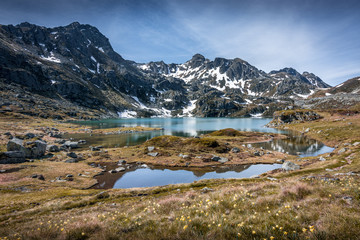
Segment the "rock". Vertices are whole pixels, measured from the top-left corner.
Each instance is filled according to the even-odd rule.
[[[44,176],[40,174],[34,174],[29,177],[31,178],[36,178],[43,181],[45,180]]]
[[[153,146],[148,146],[148,148],[147,148],[149,152],[151,152],[156,148]]]
[[[45,152],[46,152],[47,144],[44,142],[40,140],[37,140],[33,142],[27,142],[25,145],[26,149],[25,153],[25,157],[32,158],[38,158],[44,156]]]
[[[255,151],[254,154],[254,156],[261,156],[261,153],[259,151]]]
[[[343,148],[339,150],[338,153],[341,154],[347,151],[349,149],[347,148]]]
[[[76,163],[79,161],[77,159],[73,158],[69,159],[68,159],[64,162],[67,163]]]
[[[66,178],[72,178],[75,177],[71,174],[68,174],[67,173]]]
[[[236,147],[235,147],[231,149],[231,152],[235,153],[239,153],[240,151],[240,149]]]
[[[89,147],[91,151],[100,151],[100,148],[96,147],[93,147],[91,146]]]
[[[325,168],[325,171],[329,171],[330,172],[335,170],[327,168],[326,170]]]
[[[31,139],[36,137],[37,136],[33,133],[26,133],[25,135],[25,139]]]
[[[158,156],[159,153],[157,152],[151,152],[149,153],[148,154],[148,155],[154,157]]]
[[[127,163],[126,160],[119,160],[118,165],[126,164]]]
[[[9,132],[4,133],[5,136],[11,136],[13,135]]]
[[[139,166],[141,167],[139,168],[147,168],[148,170],[149,166],[145,164],[143,164]]]
[[[33,142],[25,142],[25,144],[23,140],[17,138],[13,138],[8,142],[7,146],[7,150],[10,151],[14,151],[23,152],[25,158],[35,158],[42,157],[45,153],[47,145],[44,141],[37,140]]]
[[[215,191],[213,189],[206,187],[205,187],[201,189],[201,193],[205,193]]]
[[[10,151],[20,151],[24,152],[23,140],[16,138],[14,138],[10,140],[7,144],[7,150]]]
[[[357,146],[360,145],[360,142],[355,142],[353,145],[353,146]]]
[[[219,161],[221,158],[215,155],[210,159],[213,161]]]
[[[86,140],[79,140],[78,143],[81,144],[86,144]]]
[[[225,163],[229,161],[228,158],[222,157],[221,157],[219,161],[218,159],[218,162],[223,163]]]
[[[287,171],[291,171],[300,169],[300,166],[292,162],[288,161],[287,161],[283,163],[282,168],[283,170]]]
[[[20,151],[7,151],[9,152],[4,152],[4,155],[8,158],[25,158],[25,156],[24,152]]]
[[[286,161],[283,159],[277,159],[276,162],[280,163],[284,163]]]
[[[178,156],[183,158],[184,159],[188,159],[191,157],[189,155],[179,154]]]
[[[254,175],[249,178],[260,178],[259,175]]]
[[[76,153],[72,152],[68,153],[67,152],[67,156],[73,158],[78,158],[78,155]]]
[[[304,132],[307,133],[310,131],[310,128],[307,128],[307,130],[306,128]]]
[[[59,133],[50,132],[49,135],[50,137],[57,138],[62,138],[62,135]]]
[[[73,148],[78,148],[78,142],[76,142],[66,141],[63,145],[67,147],[68,148],[75,149]]]
[[[277,181],[278,179],[270,177],[267,177],[267,179],[273,181]]]
[[[121,167],[114,169],[118,172],[121,172],[127,170],[123,167]]]
[[[351,204],[353,200],[354,199],[350,196],[345,196],[341,198],[344,200],[349,204]]]
[[[53,142],[60,144],[63,144],[67,141],[64,139],[58,139]]]
[[[45,179],[43,175],[39,175],[38,174],[37,179],[44,181]]]
[[[326,159],[322,156],[318,159],[321,161],[326,161]]]
[[[50,152],[59,152],[60,150],[58,146],[56,145],[47,145],[47,151]]]

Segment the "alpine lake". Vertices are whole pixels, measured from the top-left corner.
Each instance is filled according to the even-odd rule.
[[[194,137],[209,133],[220,129],[231,128],[242,131],[252,131],[284,134],[288,137],[284,139],[275,139],[269,142],[264,142],[252,144],[248,144],[248,147],[255,147],[267,150],[281,152],[302,157],[314,156],[332,151],[333,149],[316,140],[310,139],[298,133],[264,127],[272,120],[269,118],[136,118],[132,119],[111,119],[95,121],[86,121],[72,122],[93,129],[99,129],[142,126],[143,127],[160,128],[161,130],[141,132],[133,132],[117,134],[93,134],[89,133],[69,134],[64,137],[76,140],[86,140],[86,144],[80,146],[83,149],[92,146],[101,146],[105,148],[110,148],[132,146],[140,144],[154,137],[164,135],[171,135],[185,137]],[[255,165],[242,165],[238,166],[209,169],[173,168],[169,168],[141,165],[131,167],[125,171],[114,174],[106,172],[102,175],[96,177],[99,183],[93,188],[127,188],[161,186],[170,184],[189,183],[203,179],[224,178],[247,178],[255,176],[274,169],[281,168],[281,164],[257,164]],[[116,168],[116,164],[108,166],[107,169]]]

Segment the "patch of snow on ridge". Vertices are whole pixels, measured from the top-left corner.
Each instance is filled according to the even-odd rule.
[[[146,64],[140,64],[142,65],[138,65],[137,67],[143,70],[149,70],[150,68],[150,66]]]
[[[345,83],[342,83],[336,86],[334,87],[337,88],[341,87],[341,86]]]
[[[300,97],[305,99],[314,93],[314,90],[310,90],[310,93],[306,95],[305,94],[303,95],[304,94],[300,94],[294,93],[296,94]]]
[[[247,104],[252,104],[253,102],[252,101],[248,99],[243,99],[245,100]]]
[[[333,94],[329,93],[325,93],[326,96],[331,96]]]
[[[137,117],[137,113],[134,111],[126,110],[122,112],[117,112],[117,113],[120,119],[121,118],[135,118]]]
[[[57,63],[61,63],[61,60],[55,57],[53,53],[54,52],[50,52],[50,56],[48,57],[46,57],[42,55],[39,57],[44,60],[53,62]]]
[[[262,118],[263,113],[257,113],[255,114],[250,114],[252,118]]]
[[[139,97],[134,96],[130,96],[138,103],[138,106],[142,109],[150,109],[148,107],[141,102],[138,98]]]
[[[186,108],[183,109],[183,115],[187,115],[187,116],[191,117],[194,115],[191,113],[196,107],[196,101],[198,100],[191,100],[189,104]]]

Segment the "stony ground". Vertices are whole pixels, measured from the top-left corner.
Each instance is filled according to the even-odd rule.
[[[294,162],[302,166],[300,170],[288,172],[273,171],[254,179],[203,180],[190,184],[183,184],[141,189],[113,189],[107,190],[83,189],[92,184],[92,176],[102,169],[90,167],[87,160],[65,165],[60,152],[57,161],[42,160],[14,165],[2,165],[0,169],[9,171],[0,174],[0,239],[358,239],[360,235],[360,146],[360,115],[343,115],[339,113],[320,113],[324,118],[315,121],[282,125],[283,128],[296,130],[336,148],[333,152],[315,157],[300,158]],[[51,127],[49,122],[35,122],[31,119],[12,119],[1,123],[1,131],[16,131],[20,133],[36,127]],[[55,128],[63,131],[77,127],[53,122]],[[43,174],[46,181],[36,178],[28,178],[33,173]],[[143,155],[147,156],[146,150],[147,144],[141,150]],[[108,150],[109,159],[117,155]],[[55,179],[59,176],[63,176],[63,182]],[[7,139],[2,135],[2,145]],[[105,151],[98,154],[105,157]],[[75,177],[66,177],[69,173]],[[216,139],[221,143],[223,139]]]

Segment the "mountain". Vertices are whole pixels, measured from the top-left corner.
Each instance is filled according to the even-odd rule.
[[[301,104],[307,108],[328,109],[352,109],[350,108],[357,109],[360,105],[360,77],[355,77],[344,82],[334,87],[325,89],[321,89],[315,93],[308,99],[304,100]]]
[[[22,23],[18,25],[0,25],[0,87],[2,110],[19,112],[25,114],[56,118],[74,117],[80,118],[129,117],[171,116],[201,116],[205,117],[248,116],[255,114],[271,115],[273,111],[295,104],[297,100],[307,97],[317,89],[330,87],[314,74],[305,72],[301,74],[291,67],[268,73],[258,69],[240,58],[230,59],[216,58],[212,61],[199,54],[195,54],[190,60],[182,64],[167,64],[161,61],[142,64],[126,60],[114,51],[108,39],[93,26],[76,22],[63,27],[48,28],[28,23]]]

